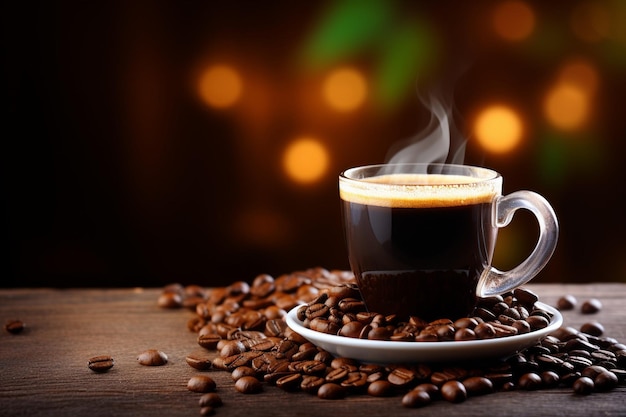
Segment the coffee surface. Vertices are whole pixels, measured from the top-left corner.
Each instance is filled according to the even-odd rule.
[[[343,182],[340,187],[340,196],[342,200],[356,203],[386,207],[399,207],[411,208],[455,206],[491,202],[497,194],[497,189],[493,183],[472,177],[460,175],[416,174],[390,174],[363,179],[358,182]]]

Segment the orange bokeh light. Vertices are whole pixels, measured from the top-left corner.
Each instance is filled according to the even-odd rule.
[[[574,130],[580,128],[587,120],[589,116],[590,106],[590,99],[583,89],[573,84],[562,82],[553,87],[547,94],[544,100],[543,106],[544,114],[548,121],[556,127],[565,130]]]
[[[533,32],[535,25],[535,14],[529,5],[522,1],[515,0],[511,0],[500,3],[494,10],[492,23],[494,30],[499,36],[506,40],[513,41],[519,41],[528,38]]]
[[[575,60],[563,66],[559,75],[559,80],[564,83],[570,84],[576,86],[587,94],[594,94],[598,88],[599,80],[599,76],[596,69],[588,62],[583,60]]]
[[[493,153],[502,154],[512,151],[521,141],[523,133],[523,124],[521,119],[517,112],[506,106],[497,104],[488,106],[480,111],[474,124],[474,132],[479,143],[485,150]]]
[[[216,108],[227,108],[233,106],[241,97],[243,90],[243,82],[238,72],[230,66],[224,65],[215,65],[206,69],[202,74],[199,81],[198,88],[200,96],[205,103],[210,106]]]
[[[329,161],[329,156],[326,148],[318,139],[307,137],[300,137],[289,143],[283,154],[283,167],[288,177],[296,182],[306,184],[315,182],[322,178],[328,169]]]
[[[329,106],[334,109],[340,111],[350,111],[354,110],[363,104],[367,95],[367,83],[364,76],[357,70],[350,68],[341,68],[335,70],[328,75],[324,81],[322,92],[324,98]]]

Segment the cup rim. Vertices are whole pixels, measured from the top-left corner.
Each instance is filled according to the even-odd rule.
[[[404,183],[399,185],[412,187],[429,186],[448,186],[453,187],[473,185],[493,181],[501,178],[501,174],[493,169],[471,165],[438,163],[383,163],[379,164],[375,164],[355,166],[348,168],[341,172],[339,176],[341,180],[358,183],[372,183],[367,179],[380,175],[401,173],[406,174],[416,173],[430,175],[449,175],[470,176],[473,180],[469,182],[459,182],[457,183],[448,181],[440,183],[436,182],[421,184],[408,184]],[[372,175],[359,177],[352,175],[357,172],[370,172],[372,171],[376,172]],[[385,184],[377,183],[376,186],[398,186],[394,183]],[[400,172],[396,171],[399,169],[403,170]]]

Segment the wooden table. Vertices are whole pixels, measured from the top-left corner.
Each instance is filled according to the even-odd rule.
[[[129,415],[170,416],[199,415],[198,394],[186,390],[187,380],[200,372],[187,365],[185,357],[198,347],[195,334],[186,329],[186,323],[195,314],[185,309],[169,310],[158,307],[156,301],[162,289],[0,289],[0,321],[18,318],[28,325],[23,333],[14,335],[2,330],[0,334],[0,416],[125,416]],[[288,393],[267,385],[261,394],[246,395],[236,392],[229,373],[212,370],[208,374],[215,380],[224,405],[216,410],[216,415],[243,416],[335,416],[350,415],[373,416],[482,416],[486,415],[579,416],[626,416],[626,385],[605,393],[577,396],[568,388],[533,391],[500,392],[480,397],[472,397],[459,405],[440,400],[419,410],[401,407],[401,397],[379,398],[360,395],[338,400],[323,400],[305,393]],[[596,319],[605,325],[606,335],[626,342],[626,321],[624,315],[626,300],[626,284],[560,285],[535,284],[527,286],[537,293],[542,301],[553,305],[562,294],[573,294],[580,301],[594,297],[603,303],[603,309],[593,316],[580,314],[579,310],[564,312],[565,324],[576,327]],[[159,367],[147,367],[136,363],[137,354],[149,348],[156,348],[168,354],[169,364]],[[89,357],[104,354],[114,356],[116,364],[109,372],[98,374],[87,368]]]

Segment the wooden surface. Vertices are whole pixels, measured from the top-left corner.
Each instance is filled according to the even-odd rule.
[[[162,289],[111,289],[97,290],[10,289],[0,291],[0,320],[20,319],[26,323],[26,331],[15,336],[3,330],[0,334],[0,416],[181,416],[200,415],[197,402],[201,394],[188,391],[186,385],[190,377],[200,372],[188,366],[184,358],[198,347],[195,334],[186,330],[186,323],[194,314],[187,310],[166,310],[158,307],[156,301]],[[626,386],[621,386],[609,393],[595,393],[585,397],[573,395],[572,389],[562,388],[538,391],[501,392],[481,397],[472,397],[460,405],[439,401],[421,409],[408,409],[401,406],[401,397],[377,398],[361,395],[339,400],[323,400],[305,393],[286,393],[273,386],[265,386],[261,394],[246,395],[236,392],[229,373],[211,370],[206,372],[217,382],[219,393],[225,404],[216,410],[216,415],[241,416],[334,416],[351,415],[374,416],[481,416],[485,415],[580,416],[626,416]],[[561,294],[574,294],[580,302],[592,297],[600,299],[604,307],[597,315],[583,315],[577,310],[564,313],[566,325],[577,327],[588,321],[597,320],[604,324],[607,335],[626,342],[626,284],[564,285],[529,285],[539,296],[541,301],[553,305]],[[136,363],[137,354],[149,348],[162,349],[169,357],[169,363],[161,367],[147,367]],[[88,369],[87,362],[91,356],[112,355],[117,363],[108,373],[97,374]]]

